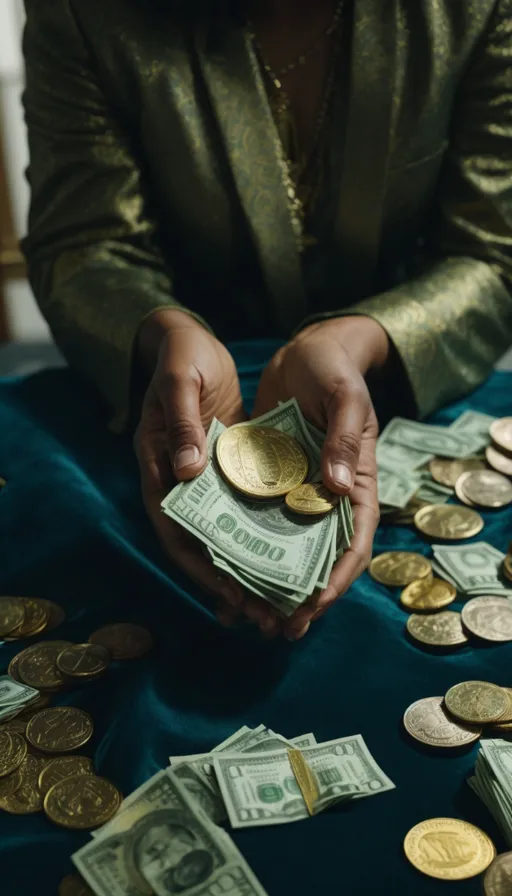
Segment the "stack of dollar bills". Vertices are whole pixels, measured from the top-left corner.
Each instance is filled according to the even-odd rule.
[[[482,740],[475,767],[475,775],[468,780],[469,785],[485,804],[501,829],[510,848],[512,848],[512,744],[502,739]]]
[[[72,857],[75,865],[97,896],[130,896],[152,892],[158,896],[171,896],[177,892],[191,896],[260,896],[264,891],[226,831],[217,825],[228,818],[233,828],[276,825],[306,819],[310,815],[287,751],[299,751],[309,769],[316,794],[313,810],[315,814],[340,802],[387,792],[395,786],[376,763],[360,734],[319,744],[312,733],[289,740],[261,725],[254,729],[243,727],[207,754],[170,757],[171,767],[158,773],[125,800],[116,816],[93,835],[93,839]]]
[[[444,487],[433,480],[426,466],[433,457],[453,458],[460,459],[476,455],[490,443],[489,427],[496,418],[479,412],[468,411],[463,414],[449,427],[425,424],[402,418],[394,418],[381,433],[377,445],[378,481],[379,500],[382,514],[391,513],[406,506],[412,498],[429,503],[445,503],[453,494],[453,489]]]
[[[0,721],[4,722],[14,718],[20,713],[31,706],[39,697],[39,691],[23,683],[17,681],[6,674],[0,676]]]
[[[320,519],[295,515],[286,507],[284,500],[260,501],[247,499],[228,484],[219,471],[215,458],[215,448],[218,437],[226,428],[215,418],[210,427],[207,440],[208,464],[204,472],[190,482],[177,485],[162,503],[163,512],[203,542],[216,567],[222,572],[230,574],[246,588],[269,602],[284,615],[290,616],[315,590],[326,587],[334,564],[347,548],[354,533],[352,509],[348,498],[341,500],[335,510]],[[294,436],[304,449],[308,458],[308,482],[321,482],[320,457],[324,435],[305,420],[296,401],[292,399],[265,415],[251,421],[251,425],[271,427]]]
[[[434,571],[439,577],[455,586],[458,592],[468,595],[477,595],[481,594],[508,597],[512,598],[512,588],[502,579],[501,568],[506,555],[485,542],[476,542],[465,545],[454,546],[432,545],[434,557],[432,565]]]

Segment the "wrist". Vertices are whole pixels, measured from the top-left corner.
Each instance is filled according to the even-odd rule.
[[[202,325],[185,311],[171,307],[161,307],[150,313],[143,321],[139,329],[136,344],[136,357],[143,370],[151,375],[155,369],[162,342],[171,329],[198,327]]]
[[[353,315],[345,317],[333,318],[312,325],[321,329],[325,329],[339,341],[343,349],[357,369],[365,376],[372,371],[380,370],[386,366],[390,356],[391,345],[388,335],[382,326],[374,319],[364,315]]]

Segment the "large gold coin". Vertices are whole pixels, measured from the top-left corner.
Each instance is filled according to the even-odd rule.
[[[482,518],[477,512],[467,508],[454,505],[430,505],[417,512],[414,518],[415,527],[424,534],[431,537],[449,540],[461,540],[473,537],[483,529],[484,523]]]
[[[46,795],[44,801],[44,808],[48,817],[57,824],[69,829],[84,830],[90,830],[104,824],[114,816],[122,802],[122,796],[116,787],[109,781],[103,778],[92,775],[80,775],[67,778],[53,785]]]
[[[244,495],[255,498],[271,498],[285,495],[305,480],[308,470],[308,460],[303,448],[295,438],[274,428],[239,424],[228,429],[219,436],[216,446],[216,455],[221,471],[232,486]]]
[[[487,462],[494,470],[512,478],[512,459],[496,449],[492,446],[487,446],[485,453]]]
[[[512,601],[507,598],[496,596],[481,596],[469,600],[464,606],[461,613],[463,625],[474,635],[482,639],[496,643],[512,641]]]
[[[95,679],[102,675],[107,669],[111,661],[111,656],[107,649],[100,644],[90,643],[71,645],[59,653],[56,662],[57,668],[64,677],[85,680]]]
[[[149,631],[143,627],[132,623],[119,623],[104,626],[93,633],[88,640],[92,643],[99,644],[106,648],[113,659],[118,660],[136,659],[141,657],[151,650],[154,642]]]
[[[333,493],[321,483],[306,483],[296,487],[286,495],[285,502],[290,509],[297,513],[307,515],[313,515],[324,514],[332,511],[339,502],[339,497]]]
[[[70,642],[54,641],[49,641],[36,644],[25,650],[18,663],[17,669],[19,677],[27,684],[38,689],[60,689],[66,684],[56,665],[56,658]]]
[[[409,706],[404,715],[404,727],[411,736],[418,741],[431,747],[450,748],[460,748],[478,740],[482,733],[482,727],[470,726],[457,722],[447,714],[442,697],[427,697],[419,700]]]
[[[406,625],[407,631],[416,641],[429,646],[443,648],[463,646],[469,642],[462,628],[460,613],[453,611],[444,611],[426,616],[413,614],[408,618]]]
[[[58,896],[94,896],[93,892],[82,878],[77,874],[72,874],[63,879],[59,885]]]
[[[512,457],[512,417],[507,417],[496,421],[492,425],[491,423],[490,432],[491,438],[496,447],[505,454]]]
[[[0,807],[11,814],[21,815],[30,814],[41,811],[43,807],[43,800],[38,788],[37,783],[39,775],[45,763],[45,760],[29,754],[25,758],[20,767],[20,772],[22,781],[20,786],[11,794],[0,801]]]
[[[466,681],[451,687],[445,696],[445,706],[452,715],[465,722],[472,724],[487,724],[498,721],[508,708],[508,698],[506,693],[498,686],[488,682],[476,681]]]
[[[488,869],[484,878],[484,892],[485,896],[510,896],[512,893],[512,851],[497,856]]]
[[[429,470],[434,480],[440,484],[452,488],[454,488],[459,477],[466,472],[486,468],[482,459],[475,457],[470,457],[464,459],[454,460],[439,458],[434,458],[429,464]]]
[[[438,879],[449,880],[461,880],[470,878],[482,873],[492,862],[496,854],[495,848],[489,837],[477,827],[458,819],[436,818],[422,822],[411,829],[405,838],[404,845],[405,853],[411,864],[424,874]]]
[[[22,778],[21,769],[19,766],[17,769],[8,775],[0,778],[0,801],[12,795],[22,784]]]
[[[37,634],[44,630],[49,620],[49,611],[47,607],[37,599],[27,598],[18,598],[22,603],[24,610],[24,618],[22,623],[9,633],[7,640],[15,639],[19,639]]]
[[[44,795],[56,784],[63,780],[72,776],[89,775],[94,775],[92,760],[85,756],[71,755],[57,757],[49,761],[39,776],[38,785],[41,792]]]
[[[512,581],[512,555],[508,554],[505,558],[503,562],[503,572],[506,578],[510,581]]]
[[[398,586],[405,586],[418,579],[426,579],[432,577],[432,567],[430,561],[421,554],[401,551],[386,552],[373,558],[370,565],[369,571],[372,577],[380,583],[391,587]]]
[[[27,744],[24,738],[21,734],[5,732],[0,729],[0,778],[9,775],[20,766],[27,753]]]
[[[438,610],[450,604],[455,600],[457,595],[456,588],[450,583],[434,577],[431,581],[418,580],[413,582],[402,591],[400,598],[402,605],[414,611],[427,611]]]
[[[482,470],[470,473],[463,486],[464,492],[468,499],[478,506],[486,508],[500,508],[509,505],[512,501],[512,484],[508,478],[500,473],[492,470]]]
[[[36,749],[46,753],[63,753],[70,752],[82,746],[90,740],[93,732],[93,723],[91,717],[85,712],[74,707],[63,706],[44,709],[34,715],[28,724],[26,736],[29,743]]]
[[[2,597],[0,600],[0,637],[7,635],[22,624],[24,620],[25,612],[23,604],[20,599],[13,597]]]

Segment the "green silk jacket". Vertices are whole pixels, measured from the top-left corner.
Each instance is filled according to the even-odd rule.
[[[142,320],[156,308],[178,304],[203,319],[221,339],[289,335],[307,321],[348,312],[371,315],[385,327],[401,357],[421,416],[479,384],[512,338],[512,0],[356,0],[343,28],[350,28],[350,53],[345,72],[346,99],[343,132],[339,136],[340,179],[335,185],[330,288],[321,303],[310,306],[288,205],[281,149],[260,70],[246,31],[238,19],[206,10],[194,18],[177,16],[172,0],[27,0],[25,105],[31,152],[29,175],[32,192],[29,232],[24,242],[34,293],[67,360],[99,387],[115,414],[114,427],[126,426],[129,404],[133,346]]]

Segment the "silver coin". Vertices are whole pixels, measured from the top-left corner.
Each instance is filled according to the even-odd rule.
[[[479,506],[491,508],[496,508],[503,507],[512,502],[512,484],[508,478],[497,472],[488,470],[472,471],[464,481],[464,494],[471,501]]]
[[[455,492],[458,499],[463,503],[471,507],[475,507],[475,504],[470,500],[468,498],[465,493],[464,488],[465,483],[470,475],[471,477],[473,471],[468,471],[461,474],[458,478],[455,484]]]
[[[427,697],[419,700],[409,706],[404,715],[404,726],[409,734],[418,741],[433,747],[456,748],[473,743],[481,736],[482,728],[478,726],[472,726],[457,722],[448,715],[443,705],[444,697]]]
[[[495,470],[512,478],[512,459],[496,449],[492,446],[488,446],[485,451],[487,463]]]
[[[487,870],[484,879],[484,890],[485,896],[510,896],[512,893],[512,851],[497,856]]]
[[[463,608],[461,614],[463,625],[473,634],[482,639],[495,642],[505,642],[512,641],[512,602],[507,598],[492,596],[479,596],[467,602]]]

